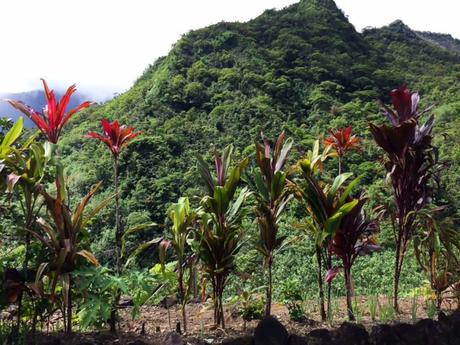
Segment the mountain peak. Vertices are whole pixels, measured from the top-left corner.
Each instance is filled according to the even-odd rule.
[[[337,6],[334,0],[301,0],[299,4],[306,6],[311,6],[317,8],[326,9],[334,11],[340,11]]]
[[[401,20],[398,19],[389,24],[388,28],[394,32],[401,34],[403,34],[408,38],[418,38],[418,37],[414,31],[407,25]]]

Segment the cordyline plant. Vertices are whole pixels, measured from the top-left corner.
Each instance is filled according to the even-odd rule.
[[[44,198],[48,212],[52,220],[51,224],[40,217],[37,222],[42,230],[42,232],[34,231],[30,230],[33,236],[37,238],[50,252],[51,262],[42,263],[37,271],[36,282],[39,281],[44,273],[49,274],[51,283],[51,296],[54,298],[58,281],[62,281],[64,304],[63,312],[67,315],[64,319],[66,332],[71,334],[72,328],[72,302],[71,298],[72,284],[72,273],[77,266],[77,258],[82,257],[94,265],[99,265],[95,256],[90,252],[82,247],[84,237],[88,235],[85,232],[85,228],[92,219],[105,207],[111,202],[112,197],[105,200],[96,206],[85,216],[85,209],[93,196],[101,186],[101,182],[91,188],[90,192],[84,197],[76,207],[74,213],[70,210],[69,206],[65,204],[66,196],[66,189],[64,184],[63,171],[62,166],[57,166],[56,189],[56,198],[50,195],[43,189],[40,191]]]
[[[343,269],[345,280],[347,309],[349,319],[355,321],[352,305],[353,290],[352,281],[352,274],[351,269],[356,259],[360,256],[366,255],[380,249],[373,236],[378,229],[377,219],[371,220],[367,218],[363,208],[368,198],[360,196],[356,205],[351,211],[342,218],[340,225],[331,242],[329,248],[330,252],[339,257],[342,261],[342,267],[335,267],[329,270],[326,275],[326,281],[332,281],[341,268]]]
[[[326,320],[326,313],[324,305],[324,295],[322,270],[323,262],[323,253],[329,246],[329,244],[339,227],[342,218],[350,212],[357,204],[359,200],[353,200],[349,201],[348,198],[353,188],[358,182],[360,178],[356,178],[344,189],[344,183],[353,175],[350,173],[341,174],[336,177],[331,185],[325,182],[319,173],[322,164],[329,155],[329,151],[330,147],[327,147],[323,153],[319,154],[319,140],[313,144],[313,149],[308,152],[305,158],[298,162],[298,167],[304,180],[297,182],[294,188],[296,197],[305,205],[307,212],[311,219],[305,219],[305,223],[300,226],[300,229],[313,236],[315,242],[316,254],[318,266],[318,280],[320,303],[320,311],[322,320]]]
[[[225,327],[223,300],[223,294],[229,274],[235,269],[235,256],[240,249],[242,234],[241,227],[242,205],[250,193],[246,188],[242,189],[237,198],[235,196],[242,174],[248,163],[248,158],[244,159],[235,166],[231,168],[233,146],[229,145],[221,154],[215,153],[215,163],[216,173],[214,177],[209,167],[202,157],[198,155],[198,169],[207,190],[207,195],[203,197],[201,201],[202,209],[199,215],[200,228],[196,233],[196,239],[193,245],[195,251],[203,264],[205,271],[209,275],[213,288],[214,314],[215,324]]]
[[[396,242],[396,248],[394,278],[394,289],[393,302],[395,310],[398,311],[398,297],[400,276],[405,256],[410,240],[416,229],[416,222],[417,213],[424,208],[431,199],[432,189],[430,182],[434,175],[433,171],[436,165],[436,151],[432,144],[432,132],[434,121],[433,115],[422,125],[419,124],[420,117],[431,109],[419,112],[418,105],[421,96],[416,92],[410,92],[406,85],[391,91],[393,109],[383,104],[385,115],[390,122],[391,126],[384,125],[378,126],[371,123],[370,130],[376,142],[387,153],[384,165],[388,173],[387,177],[391,182],[393,188],[396,211],[393,220]]]
[[[262,134],[263,145],[257,142],[255,143],[256,151],[256,161],[258,169],[254,171],[248,181],[257,200],[256,211],[256,220],[259,227],[260,233],[259,241],[257,245],[257,250],[265,257],[265,263],[268,269],[268,280],[265,315],[270,316],[271,312],[272,290],[272,268],[275,250],[281,245],[285,238],[278,235],[279,223],[282,214],[287,204],[292,196],[292,192],[288,185],[288,171],[283,171],[287,156],[292,146],[292,140],[289,139],[285,141],[285,133],[283,132],[279,135],[273,151],[267,138]]]
[[[342,172],[342,161],[348,151],[355,150],[359,148],[360,138],[352,134],[352,125],[342,129],[336,130],[330,130],[331,135],[324,140],[324,145],[331,148],[331,152],[330,156],[334,156],[338,158],[338,174],[340,175]],[[332,280],[327,280],[327,290],[328,312],[329,317],[331,312],[330,308],[330,304],[332,291]],[[327,266],[330,270],[332,266],[332,253],[328,250],[326,253],[326,268]]]
[[[23,280],[25,282],[29,281],[29,270],[31,235],[30,230],[35,230],[37,217],[43,205],[43,202],[39,202],[40,198],[39,185],[44,182],[45,174],[47,170],[47,166],[51,159],[51,149],[48,141],[44,145],[39,142],[33,142],[34,137],[31,137],[22,147],[14,150],[4,161],[10,172],[7,178],[7,192],[18,196],[18,200],[24,217],[23,230],[25,241],[25,257],[22,270]],[[19,329],[19,323],[22,307],[22,294],[20,294],[18,302],[18,324],[17,328]],[[33,328],[36,326],[34,322]]]
[[[63,127],[71,118],[74,114],[88,107],[93,103],[87,101],[72,109],[66,112],[70,102],[71,97],[76,90],[76,86],[74,85],[70,86],[60,101],[57,102],[54,90],[50,90],[46,82],[42,79],[47,104],[42,112],[35,111],[34,109],[20,101],[14,100],[7,100],[13,107],[20,111],[33,121],[39,130],[46,136],[48,141],[54,144],[57,144]]]
[[[122,268],[121,255],[123,247],[123,227],[121,222],[119,194],[119,157],[122,150],[124,148],[128,145],[130,141],[143,132],[135,132],[134,127],[121,125],[117,119],[111,123],[106,118],[101,121],[103,132],[102,134],[91,131],[85,137],[98,139],[106,145],[110,149],[114,164],[115,203],[115,241],[116,245],[115,250],[116,270],[117,274],[121,274]],[[116,310],[120,297],[119,295],[115,300],[115,304],[110,323],[111,331],[116,332],[115,322],[116,318]]]
[[[324,140],[324,146],[330,146],[334,150],[338,158],[339,170],[340,175],[342,171],[342,160],[344,156],[349,150],[353,150],[359,148],[360,138],[355,135],[352,135],[352,126],[342,129],[334,131],[330,131],[331,135]]]
[[[128,126],[123,126],[119,124],[118,120],[116,120],[111,123],[104,118],[101,122],[103,129],[103,133],[101,134],[91,131],[87,135],[88,138],[94,138],[99,140],[105,144],[110,149],[114,163],[114,175],[116,211],[115,224],[116,222],[116,231],[115,235],[116,245],[116,269],[119,274],[121,271],[121,255],[123,231],[122,228],[120,215],[119,192],[119,156],[123,148],[127,146],[131,140],[137,137],[137,136],[143,132],[134,132],[134,127]]]
[[[460,235],[456,229],[452,221],[448,219],[441,221],[436,215],[440,210],[439,208],[425,212],[420,212],[418,222],[421,228],[414,237],[414,251],[418,262],[429,278],[431,287],[435,292],[438,310],[441,309],[443,291],[453,284],[458,282],[460,271],[458,255],[460,248]]]
[[[173,223],[169,231],[165,233],[165,237],[160,244],[159,248],[160,252],[159,256],[163,272],[166,264],[167,251],[170,247],[174,250],[177,263],[177,267],[176,272],[178,284],[178,291],[179,303],[181,304],[184,332],[187,333],[187,327],[186,306],[190,292],[192,274],[190,274],[188,283],[185,280],[185,272],[188,264],[192,262],[190,254],[187,250],[189,241],[191,241],[191,235],[193,230],[193,226],[196,220],[196,213],[190,207],[189,199],[185,197],[181,197],[176,204],[173,204],[169,210],[169,217]]]

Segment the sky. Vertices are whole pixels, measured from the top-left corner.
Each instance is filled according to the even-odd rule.
[[[295,0],[98,0],[0,0],[0,38],[1,52],[0,63],[0,93],[25,91],[41,88],[40,78],[45,78],[52,88],[60,89],[74,83],[84,92],[99,100],[127,90],[142,73],[155,59],[168,53],[174,43],[185,33],[222,21],[246,21],[257,16],[270,7],[279,9],[298,1]],[[388,24],[397,19],[401,19],[412,28],[418,30],[448,33],[460,39],[460,26],[457,17],[460,12],[460,0],[335,0],[358,30],[368,26],[379,27]]]

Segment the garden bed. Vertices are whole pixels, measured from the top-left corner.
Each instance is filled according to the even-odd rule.
[[[408,299],[402,299],[400,304],[402,313],[389,320],[382,320],[382,315],[378,313],[374,322],[369,312],[364,307],[368,301],[364,297],[359,299],[359,304],[362,308],[362,313],[358,313],[359,324],[353,324],[346,322],[345,301],[339,298],[338,308],[332,321],[321,322],[318,313],[312,310],[305,322],[296,322],[290,321],[288,311],[283,305],[275,304],[272,312],[280,322],[285,325],[288,333],[297,335],[291,337],[291,344],[408,344],[406,334],[410,334],[420,340],[412,344],[458,344],[460,340],[460,325],[460,312],[454,312],[448,309],[456,308],[456,304],[447,302],[443,305],[446,314],[441,315],[437,322],[426,318],[431,311],[427,310],[424,298],[417,298],[417,318],[413,317],[413,301]],[[142,307],[141,318],[134,320],[130,320],[128,308],[122,312],[121,331],[118,336],[114,336],[105,331],[86,333],[77,333],[69,337],[61,333],[40,334],[37,338],[37,344],[55,344],[84,345],[97,344],[101,345],[112,344],[140,345],[145,344],[155,345],[178,344],[182,343],[172,341],[173,332],[181,319],[180,310],[176,307],[170,307],[171,328],[168,319],[168,312],[160,307]],[[253,334],[259,321],[248,322],[245,329],[244,322],[231,307],[226,309],[226,317],[227,327],[225,331],[212,325],[212,309],[206,304],[191,304],[187,306],[189,327],[189,334],[183,337],[185,344],[195,345],[202,344],[251,344]],[[432,335],[436,335],[440,342],[427,342]],[[387,301],[381,297],[379,303],[384,306]],[[347,337],[351,342],[339,342]],[[456,343],[450,339],[458,339]]]

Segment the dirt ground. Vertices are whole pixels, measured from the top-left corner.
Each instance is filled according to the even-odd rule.
[[[71,339],[67,338],[63,341],[62,335],[56,334],[44,337],[36,343],[47,344],[95,344],[99,345],[112,344],[132,345],[143,344],[164,344],[166,335],[175,330],[178,322],[182,323],[180,308],[176,305],[167,310],[158,306],[145,306],[141,308],[140,318],[132,321],[129,308],[122,310],[120,314],[122,320],[120,324],[121,331],[118,337],[114,337],[105,331],[89,333],[77,333]],[[184,339],[190,344],[218,344],[222,339],[234,337],[252,333],[258,321],[251,321],[246,324],[238,315],[238,305],[226,306],[226,330],[214,327],[212,304],[210,303],[197,303],[187,305],[188,332]],[[336,328],[347,319],[345,299],[336,299],[333,304],[332,308],[334,312],[333,321],[321,322],[318,310],[317,301],[310,301],[305,304],[308,320],[304,322],[296,322],[290,321],[288,311],[284,305],[276,303],[273,305],[272,312],[286,327],[290,333],[305,334],[316,328]],[[412,323],[412,307],[414,302],[410,299],[400,299],[400,305],[401,314],[395,315],[394,320],[384,320],[381,316],[381,311],[378,307],[376,320],[371,319],[367,297],[360,297],[356,299],[359,309],[356,313],[357,321],[369,329],[376,323],[398,322],[405,322]],[[417,319],[428,317],[427,300],[420,296],[417,300]],[[447,312],[457,308],[457,302],[453,300],[446,300],[443,304],[442,309]],[[380,306],[389,306],[391,301],[387,301],[385,297],[379,297]]]

